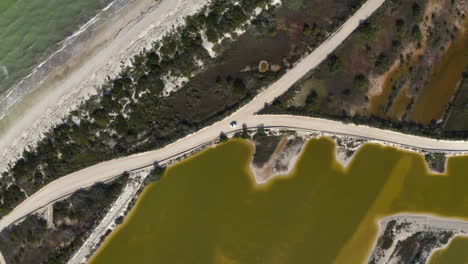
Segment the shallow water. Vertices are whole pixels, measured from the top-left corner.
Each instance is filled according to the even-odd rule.
[[[233,140],[195,156],[168,169],[162,180],[147,187],[130,216],[120,228],[113,233],[90,263],[311,263],[359,263],[365,260],[377,233],[377,219],[401,212],[430,213],[445,216],[458,216],[468,218],[468,201],[467,185],[468,157],[450,158],[448,162],[448,175],[430,176],[420,155],[374,144],[367,144],[360,149],[347,169],[343,169],[335,160],[334,144],[329,138],[311,139],[290,177],[276,178],[261,186],[255,185],[248,170],[248,163],[253,151],[246,141]]]
[[[429,260],[427,264],[468,264],[468,237],[455,237],[450,243],[447,248],[442,249],[435,251]]]
[[[3,69],[0,72],[0,93],[6,90],[17,81],[29,73],[33,67],[45,59],[46,55],[54,50],[55,45],[70,35],[96,14],[97,10],[101,9],[111,2],[111,0],[78,0],[74,1],[60,0],[36,0],[32,1],[24,0],[2,0],[0,6],[0,67]]]

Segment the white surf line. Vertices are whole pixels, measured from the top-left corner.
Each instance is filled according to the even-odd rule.
[[[0,96],[0,105],[5,101],[9,99],[13,92],[23,84],[25,80],[36,74],[39,69],[53,58],[59,53],[72,44],[73,44],[76,38],[101,19],[102,14],[111,7],[115,4],[124,0],[115,0],[110,3],[104,8],[99,11],[96,15],[83,25],[74,33],[58,43],[58,44],[62,44],[61,47],[50,55],[35,67],[34,68],[31,73],[22,78],[19,82],[15,83],[9,90],[11,90],[4,96]],[[28,89],[24,94],[16,98],[5,108],[5,112],[0,114],[0,120],[8,114],[8,110],[26,94],[32,90]],[[127,1],[124,5],[113,14],[115,16],[124,8],[131,2]],[[47,78],[47,74],[40,79],[39,84],[40,84]]]
[[[61,77],[57,80],[51,81],[50,86],[31,107],[24,111],[16,122],[9,121],[8,127],[3,128],[5,132],[0,139],[0,171],[4,171],[10,163],[20,158],[25,149],[34,149],[36,145],[52,127],[61,122],[71,111],[76,109],[82,102],[98,92],[98,87],[106,81],[107,76],[113,77],[120,73],[121,62],[128,61],[144,49],[170,32],[174,26],[178,26],[184,22],[184,17],[195,13],[209,0],[164,0],[157,2],[145,0],[140,0],[130,7],[124,10],[123,16],[114,17],[108,25],[109,29],[102,30],[93,42],[92,47],[93,56],[74,65],[72,70],[63,78]],[[129,25],[117,39],[111,40],[117,31],[124,27],[127,22],[137,17],[137,22]],[[157,6],[150,9],[149,13],[141,17],[142,11],[152,5]],[[101,46],[102,42],[105,42],[105,46]]]

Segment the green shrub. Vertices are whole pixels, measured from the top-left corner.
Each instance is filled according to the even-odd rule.
[[[412,8],[412,15],[415,20],[418,21],[422,18],[422,10],[418,3],[414,2],[416,3],[413,3]]]
[[[360,38],[366,42],[368,42],[374,39],[377,32],[378,32],[379,28],[378,24],[373,21],[366,20],[360,25],[357,32],[358,32],[359,39]]]
[[[219,136],[219,141],[222,142],[226,142],[228,139],[227,135],[223,132],[221,132]]]
[[[396,31],[400,37],[402,37],[406,36],[407,32],[407,28],[406,24],[404,20],[400,18],[395,21],[395,25]]]
[[[417,42],[420,42],[422,37],[422,34],[420,29],[418,25],[416,24],[412,26],[411,34],[412,38]]]
[[[303,0],[284,0],[283,2],[286,7],[291,10],[298,11],[303,7]]]
[[[315,112],[319,110],[321,101],[316,91],[312,90],[308,96],[307,97],[305,102],[306,104],[306,109],[310,112]]]
[[[363,93],[367,92],[369,85],[369,81],[367,77],[362,74],[359,74],[354,77],[353,86],[353,88]]]
[[[389,68],[391,64],[389,57],[383,53],[381,53],[377,58],[375,64],[375,69],[379,74],[386,72]]]
[[[335,55],[332,55],[325,61],[324,66],[326,71],[332,74],[336,73],[342,69],[342,64],[340,59]]]

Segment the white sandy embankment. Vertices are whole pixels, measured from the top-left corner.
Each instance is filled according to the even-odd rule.
[[[118,226],[114,221],[119,217],[125,215],[125,211],[134,197],[135,197],[138,191],[143,185],[145,178],[150,174],[150,169],[143,169],[136,172],[132,172],[127,184],[122,192],[112,205],[103,218],[93,230],[82,245],[67,262],[69,264],[75,264],[86,263],[91,256],[91,253],[99,247],[102,241],[102,237],[108,230],[112,230]]]
[[[153,42],[159,39],[179,25],[183,23],[186,16],[193,15],[209,2],[209,0],[161,0],[157,2],[153,0],[135,0],[95,31],[93,36],[84,44],[86,48],[77,56],[71,59],[64,65],[59,67],[49,74],[39,88],[23,97],[0,122],[0,171],[6,170],[9,163],[20,157],[24,149],[33,148],[49,129],[58,123],[90,96],[97,93],[97,88],[104,83],[108,76],[114,78],[120,71],[122,62],[128,65],[132,57],[139,53],[145,48],[150,48]]]

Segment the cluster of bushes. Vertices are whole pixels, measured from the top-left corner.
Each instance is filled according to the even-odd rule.
[[[445,170],[445,164],[447,159],[444,153],[428,153],[424,155],[425,159],[428,164],[429,168],[436,172],[443,173]]]
[[[358,90],[359,91],[364,93],[367,92],[369,86],[369,82],[368,77],[362,74],[359,74],[355,76],[353,83],[353,88]]]
[[[332,74],[334,74],[343,69],[342,64],[342,63],[339,57],[334,54],[332,55],[331,55],[326,59],[324,63],[324,67],[326,71]]]
[[[152,170],[150,174],[146,179],[146,183],[155,182],[159,181],[162,177],[164,174],[166,170],[166,167],[162,167],[156,163],[154,165],[154,169]]]
[[[253,156],[253,163],[258,166],[261,167],[267,163],[272,155],[276,149],[281,139],[281,136],[272,136],[268,135],[262,130],[258,130],[256,134],[255,134],[253,138],[255,142],[255,152]]]

